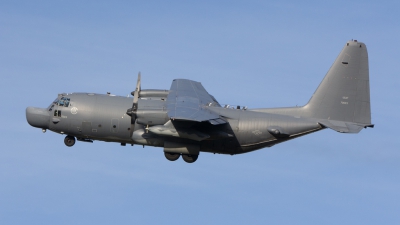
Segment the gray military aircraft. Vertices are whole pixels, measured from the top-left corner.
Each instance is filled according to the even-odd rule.
[[[213,96],[209,94],[199,82],[185,79],[174,79],[169,90],[141,89],[141,77],[139,72],[136,88],[132,93],[133,98],[103,94],[83,93],[61,94],[46,108],[27,107],[26,112],[26,117],[29,124],[34,127],[41,128],[44,132],[48,129],[54,132],[67,135],[64,140],[66,146],[71,147],[78,141],[91,142],[95,140],[121,143],[124,147],[126,144],[163,147],[165,156],[168,160],[175,161],[181,156],[185,162],[191,163],[196,161],[200,152],[205,152],[225,154],[241,154],[267,147],[327,128],[343,133],[358,133],[361,129],[374,126],[371,121],[368,55],[365,43],[354,40],[348,41],[319,86],[307,104],[301,107],[250,109],[243,107],[221,106]]]

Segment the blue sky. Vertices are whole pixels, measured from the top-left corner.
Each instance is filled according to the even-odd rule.
[[[1,1],[0,6],[0,87],[2,91],[1,105],[0,192],[0,224],[293,224],[398,224],[400,220],[400,142],[398,136],[399,75],[400,3],[396,1],[202,1],[198,2],[182,1],[33,1]],[[82,92],[111,93],[125,96],[133,90],[138,72],[142,72],[142,88],[168,89],[173,78],[184,78],[198,81],[223,104],[244,105],[252,108],[302,105],[306,103],[345,44],[350,38],[365,42],[369,52],[372,117],[375,128],[364,130],[356,135],[339,134],[331,130],[326,130],[269,148],[242,155],[231,156],[202,153],[195,164],[187,164],[182,161],[170,162],[164,158],[162,148],[122,147],[115,143],[96,142],[92,144],[78,142],[73,148],[66,148],[63,143],[63,136],[50,132],[44,133],[28,125],[25,118],[26,106],[47,107],[59,92]]]

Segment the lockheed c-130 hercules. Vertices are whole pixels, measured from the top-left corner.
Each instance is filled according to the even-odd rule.
[[[175,161],[181,156],[185,162],[191,163],[196,161],[200,152],[205,152],[225,154],[241,154],[267,147],[327,128],[343,133],[358,133],[361,129],[374,126],[371,121],[368,55],[365,43],[354,40],[347,42],[323,80],[307,104],[301,107],[250,109],[243,107],[221,106],[213,96],[209,94],[199,82],[185,79],[174,79],[169,90],[141,89],[141,77],[139,72],[136,88],[132,93],[133,98],[103,94],[83,93],[59,94],[57,99],[47,108],[27,107],[26,116],[28,122],[31,126],[67,135],[64,142],[69,147],[74,146],[76,139],[80,141],[91,142],[95,140],[120,143],[124,146],[127,144],[136,145],[163,147],[165,156],[168,160]]]

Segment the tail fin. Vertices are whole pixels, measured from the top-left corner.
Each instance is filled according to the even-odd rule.
[[[307,104],[304,108],[312,118],[323,119],[320,121],[339,121],[348,122],[362,126],[371,126],[370,92],[369,83],[369,76],[368,55],[365,43],[354,41],[347,42],[321,83]]]

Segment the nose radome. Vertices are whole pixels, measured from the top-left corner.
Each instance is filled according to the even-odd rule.
[[[48,110],[44,108],[28,107],[26,109],[26,117],[27,121],[31,126],[39,128],[48,129],[49,127],[49,125],[50,115]]]

